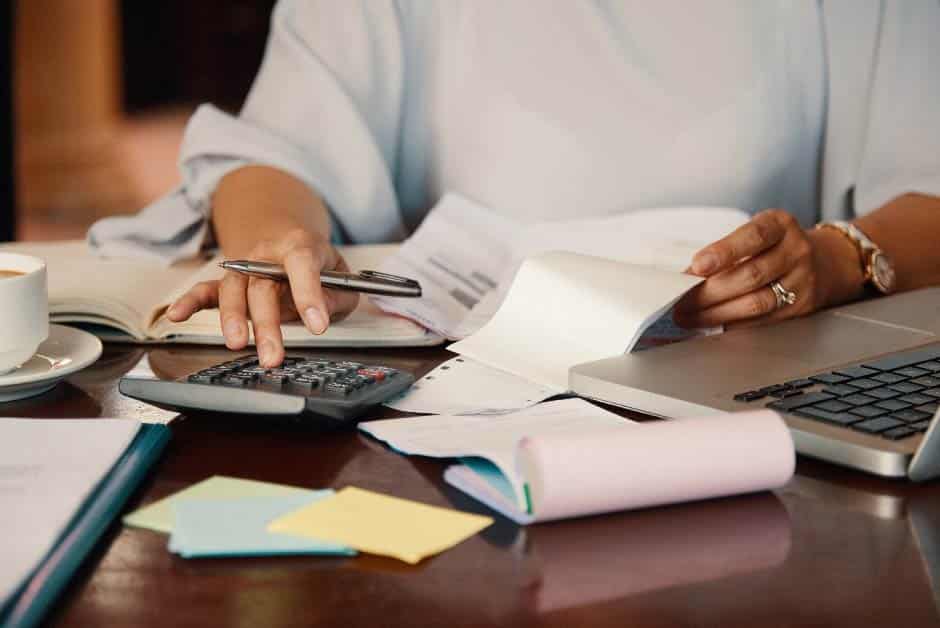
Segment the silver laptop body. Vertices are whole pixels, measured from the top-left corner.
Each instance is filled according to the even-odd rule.
[[[734,400],[735,395],[856,366],[890,356],[906,356],[913,349],[923,362],[940,355],[940,286],[869,300],[760,328],[732,330],[717,336],[709,336],[576,366],[569,371],[569,387],[579,395],[667,418],[687,418],[725,411],[740,411],[761,408],[776,399],[768,397],[750,402]],[[934,415],[925,432],[897,440],[782,411],[799,453],[887,477],[907,477],[919,481],[940,475],[940,448]],[[825,385],[816,382],[799,393],[822,391]]]

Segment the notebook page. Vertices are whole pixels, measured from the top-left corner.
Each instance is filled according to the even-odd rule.
[[[4,246],[4,250],[32,255],[42,258],[47,262],[50,312],[53,322],[81,322],[104,323],[119,329],[141,340],[145,339],[151,313],[163,297],[192,276],[203,261],[194,261],[169,267],[143,259],[131,258],[101,258],[89,249],[83,240],[51,243],[20,243]]]
[[[384,314],[367,296],[362,294],[358,308],[342,321],[330,325],[326,333],[320,336],[310,333],[299,320],[281,324],[285,345],[294,347],[309,346],[411,346],[439,344],[442,339],[409,320]],[[170,293],[150,330],[151,337],[191,343],[224,345],[218,310],[214,309],[198,312],[184,323],[173,323],[161,316],[166,307],[198,282],[220,279],[224,272],[217,264],[225,258],[220,255],[209,262],[197,273]],[[378,268],[385,258],[399,248],[397,244],[383,244],[339,247],[341,253],[352,271]]]
[[[452,345],[451,350],[498,369],[504,370],[560,392],[568,391],[568,369],[574,365],[620,354],[630,349],[646,327],[656,320],[686,292],[703,279],[698,277],[649,267],[631,265],[573,253],[551,252],[527,259],[522,265],[504,302],[492,319],[477,333]]]

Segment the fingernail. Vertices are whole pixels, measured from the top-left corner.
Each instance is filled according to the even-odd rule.
[[[324,333],[328,325],[328,319],[318,308],[310,307],[304,311],[304,319],[309,328],[316,334],[320,334]]]
[[[241,337],[242,333],[242,328],[239,322],[235,319],[231,319],[226,321],[224,331],[226,336],[230,339],[237,339]]]
[[[272,342],[266,339],[261,341],[258,347],[258,352],[260,360],[264,365],[270,364],[273,360],[274,347]]]
[[[693,273],[700,275],[707,275],[716,269],[718,265],[718,258],[713,252],[706,252],[699,255],[693,260],[692,269]]]

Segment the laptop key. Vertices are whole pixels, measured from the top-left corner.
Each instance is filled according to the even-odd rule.
[[[934,361],[931,361],[918,364],[917,367],[923,369],[928,370],[935,373],[940,372],[940,362]]]
[[[940,387],[929,389],[920,392],[924,393],[923,394],[929,395],[936,398],[940,398]]]
[[[768,386],[759,389],[759,392],[769,395],[771,395],[777,392],[789,389],[789,387],[785,384],[776,384]]]
[[[867,378],[862,378],[851,380],[848,384],[863,390],[867,390],[877,388],[883,386],[884,384],[875,380]]]
[[[776,400],[765,405],[768,408],[784,412],[788,412],[796,408],[807,406],[832,399],[834,396],[823,392],[811,392]]]
[[[900,396],[902,393],[886,386],[879,388],[867,390],[866,389],[865,394],[882,400],[894,398]]]
[[[849,381],[851,378],[833,373],[825,373],[812,376],[809,378],[817,382],[825,384],[840,384]]]
[[[921,411],[926,412],[932,416],[935,414],[940,404],[934,402],[924,404],[916,407],[916,409]]]
[[[897,398],[899,401],[903,401],[911,404],[912,405],[921,405],[935,401],[932,397],[917,393],[902,396]]]
[[[864,432],[875,434],[906,425],[903,421],[887,417],[878,417],[850,425],[852,429]]]
[[[940,380],[936,377],[928,376],[924,376],[911,380],[911,384],[912,383],[931,388],[934,387],[940,386]]]
[[[908,382],[903,382],[895,384],[888,386],[892,389],[902,393],[910,393],[922,391],[925,387],[915,384]]]
[[[813,386],[815,382],[807,378],[798,379],[792,380],[785,382],[785,385],[789,386],[790,388],[799,389],[807,388]],[[940,385],[940,381],[938,381],[938,385]]]
[[[839,400],[831,400],[812,405],[815,408],[837,413],[844,411],[852,407],[849,403],[845,403]]]
[[[851,414],[839,412],[832,412],[812,406],[796,409],[793,414],[843,426],[849,426],[863,420],[862,418]]]
[[[862,366],[856,366],[852,367],[848,367],[836,369],[834,373],[852,378],[862,378],[877,374],[877,370],[866,368]]]
[[[861,406],[850,409],[849,412],[864,418],[872,418],[884,415],[888,413],[887,410],[871,405]]]
[[[892,384],[900,382],[905,380],[906,378],[902,376],[889,372],[884,372],[873,376],[870,378],[887,384]]]
[[[784,398],[798,395],[803,394],[801,390],[786,388],[787,389],[780,390],[770,393],[771,396],[777,398]]]
[[[908,424],[909,428],[916,430],[920,432],[926,431],[929,427],[930,423],[929,419],[924,421],[920,421],[915,423]]]
[[[907,423],[914,423],[923,420],[928,419],[932,416],[927,413],[913,409],[906,409],[891,413],[890,417],[905,421]]]
[[[747,391],[734,395],[733,400],[741,402],[751,402],[763,398],[767,396],[766,394],[760,391],[756,390],[750,390],[752,391]]]
[[[876,406],[892,412],[902,410],[910,407],[910,404],[894,399],[889,399],[887,400],[880,401],[875,404]]]
[[[852,406],[858,406],[871,404],[877,402],[878,398],[865,394],[859,393],[841,397],[840,396],[839,401],[849,404]]]
[[[835,384],[824,387],[823,391],[828,393],[840,397],[856,393],[860,390],[858,389],[846,384]],[[940,393],[936,396],[940,397]]]
[[[915,435],[917,431],[905,426],[903,427],[899,427],[888,430],[882,433],[881,436],[893,440],[897,440]]]
[[[865,367],[883,371],[892,371],[896,369],[940,358],[940,343],[923,348],[894,354],[875,360],[863,364]]]
[[[908,367],[900,369],[894,370],[893,372],[899,375],[909,378],[914,378],[927,375],[931,372],[929,371],[915,367]]]

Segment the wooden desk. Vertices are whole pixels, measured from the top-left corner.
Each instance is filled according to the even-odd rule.
[[[182,559],[167,552],[165,535],[113,525],[60,601],[47,623],[58,626],[341,626],[345,627],[428,626],[723,626],[937,626],[940,565],[940,482],[918,487],[864,476],[821,463],[800,461],[797,477],[780,492],[519,528],[502,519],[485,532],[415,567],[381,557],[327,558]],[[323,434],[226,421],[183,419],[173,422],[173,439],[163,459],[128,507],[133,509],[217,473],[310,487],[355,485],[429,503],[483,511],[481,507],[441,483],[442,463],[399,456],[355,432]],[[225,354],[215,349],[151,349],[108,347],[101,362],[41,398],[0,406],[0,415],[43,417],[136,416],[148,407],[118,395],[116,378],[146,355],[155,371],[180,374],[224,359]],[[345,356],[369,355],[423,373],[447,355],[441,348],[390,353],[348,352]]]

